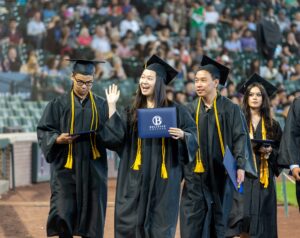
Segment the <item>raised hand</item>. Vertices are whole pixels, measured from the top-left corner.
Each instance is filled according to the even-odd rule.
[[[109,86],[108,89],[105,89],[106,97],[108,105],[109,104],[116,104],[116,103],[118,100],[120,95],[120,91],[118,89],[117,85],[113,84]]]
[[[117,85],[113,84],[114,85],[110,85],[108,89],[105,89],[106,97],[108,105],[109,111],[109,118],[115,113],[116,109],[116,103],[118,100],[120,95],[120,91],[118,89]]]

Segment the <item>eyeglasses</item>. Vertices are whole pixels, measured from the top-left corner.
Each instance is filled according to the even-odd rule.
[[[77,80],[75,76],[74,77],[75,81],[77,82],[78,86],[81,86],[86,85],[87,87],[91,87],[93,85],[93,81],[87,81],[85,82],[81,80]]]

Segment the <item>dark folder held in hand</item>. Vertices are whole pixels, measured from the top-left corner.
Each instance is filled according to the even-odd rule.
[[[242,189],[244,189],[238,185],[237,180],[237,162],[235,158],[233,156],[227,145],[223,161],[223,163],[227,172],[229,177],[233,184],[235,189],[239,192],[242,193]]]
[[[68,134],[71,136],[79,136],[88,135],[92,133],[93,133],[97,132],[94,130],[90,130],[92,131],[86,131],[76,132],[72,134]]]
[[[137,110],[138,114],[138,136],[141,138],[157,138],[170,137],[170,135],[168,131],[170,127],[177,127],[177,123],[176,108],[174,107],[164,107],[162,108],[140,109]]]

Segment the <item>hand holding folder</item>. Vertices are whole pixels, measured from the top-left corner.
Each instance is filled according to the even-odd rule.
[[[241,183],[238,183],[237,178],[237,163],[236,161],[227,145],[226,148],[226,149],[223,162],[224,165],[229,177],[233,184],[235,189],[240,193],[244,192],[243,191],[243,187]]]

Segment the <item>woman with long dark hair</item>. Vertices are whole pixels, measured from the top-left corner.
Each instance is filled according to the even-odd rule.
[[[115,238],[125,237],[140,238],[144,237],[171,238],[175,235],[178,212],[180,192],[180,185],[182,178],[182,165],[194,159],[198,147],[196,137],[196,129],[194,121],[184,106],[180,105],[168,100],[166,94],[166,85],[176,76],[177,72],[157,56],[153,56],[147,61],[147,66],[144,70],[139,80],[139,84],[133,105],[126,111],[124,116],[119,116],[116,110],[116,103],[119,97],[119,92],[116,85],[110,86],[106,92],[109,109],[109,121],[111,128],[111,134],[115,135],[115,143],[120,160],[117,185],[115,212]],[[175,107],[177,114],[177,128],[170,128],[169,131],[171,138],[154,138],[142,139],[138,137],[137,125],[138,121],[137,110],[143,108],[158,108]]]
[[[241,237],[267,237],[274,238],[278,236],[277,231],[277,211],[275,184],[274,177],[279,175],[280,171],[277,166],[277,161],[279,145],[282,133],[279,123],[271,117],[269,97],[277,90],[274,86],[255,73],[241,88],[239,91],[244,94],[243,105],[243,109],[247,123],[249,132],[253,147],[253,158],[255,159],[258,174],[258,178],[254,179],[246,177],[244,184],[244,214],[241,229],[243,233]]]

